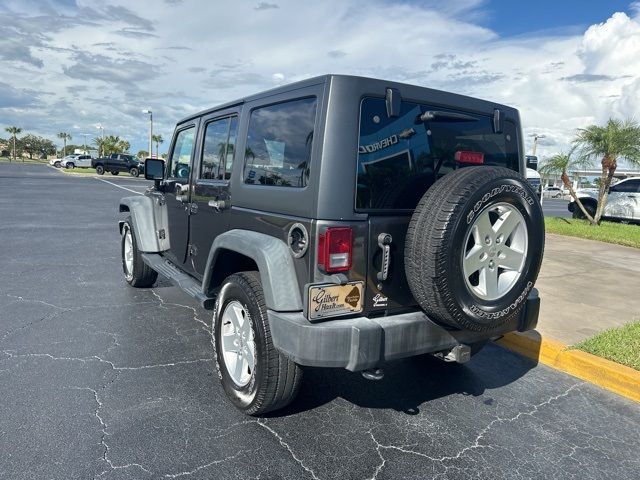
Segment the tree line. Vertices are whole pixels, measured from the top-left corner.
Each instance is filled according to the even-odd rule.
[[[22,154],[27,153],[30,159],[35,155],[56,155],[58,150],[55,144],[49,139],[31,134],[27,134],[21,137],[17,137],[22,133],[22,128],[14,126],[5,127],[5,131],[12,136],[7,140],[0,138],[0,143],[8,144],[10,148],[10,159],[16,160],[19,156],[24,158]],[[124,153],[129,151],[130,147],[130,142],[116,135],[108,135],[94,138],[91,144],[87,145],[87,149],[91,146],[96,148],[101,156],[108,155],[114,153]],[[66,156],[68,151],[72,152],[77,149],[84,150],[85,146],[80,144],[76,145],[68,143],[73,139],[72,135],[66,132],[59,132],[56,136],[64,143],[61,152],[62,156]],[[152,139],[156,147],[156,156],[159,156],[159,145],[164,142],[162,135],[153,135]],[[148,156],[148,152],[142,150],[138,152],[138,157],[144,157]]]

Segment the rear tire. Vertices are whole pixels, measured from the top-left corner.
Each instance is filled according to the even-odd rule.
[[[226,394],[236,408],[248,415],[259,415],[285,407],[295,398],[301,385],[302,371],[298,365],[278,351],[274,346],[272,341],[263,292],[258,272],[252,271],[230,275],[224,282],[217,299],[213,318],[214,354],[218,374]]]
[[[575,219],[586,219],[585,215],[577,204],[578,203],[574,203],[574,207],[572,217]],[[583,205],[588,214],[593,218],[596,212],[596,207],[592,202],[583,203]]]
[[[127,217],[125,221],[122,229],[121,250],[123,270],[126,281],[132,286],[138,288],[146,288],[150,287],[156,282],[158,274],[143,261],[141,253],[138,249],[134,231],[133,229],[131,217]]]
[[[416,208],[409,224],[405,248],[405,267],[407,279],[413,296],[430,318],[446,326],[475,331],[488,331],[507,323],[519,314],[537,277],[541,265],[544,242],[544,227],[542,209],[531,186],[523,176],[506,168],[482,166],[462,168],[449,173],[435,183],[425,194]]]
[[[96,169],[96,174],[101,175],[103,175],[105,172],[105,170],[103,166],[102,165],[98,165],[94,168]]]

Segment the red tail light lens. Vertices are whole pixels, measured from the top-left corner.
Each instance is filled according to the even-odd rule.
[[[352,265],[352,251],[353,235],[351,227],[329,227],[319,236],[318,247],[318,267],[326,273],[334,273],[347,271],[351,269]]]
[[[475,151],[455,151],[455,160],[460,163],[480,165],[484,163],[484,153]]]

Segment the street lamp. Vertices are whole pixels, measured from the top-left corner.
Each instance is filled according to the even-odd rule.
[[[85,133],[81,133],[80,135],[84,136],[84,153],[86,156],[87,152],[87,137],[90,136],[91,136],[91,134]]]
[[[149,156],[152,157],[152,148],[153,126],[153,115],[151,110],[150,109],[146,109],[141,111],[143,112],[141,113],[149,114]]]
[[[97,123],[96,128],[101,130],[101,140],[99,156],[102,157],[103,152],[104,138],[104,126],[103,128],[102,124],[98,124]]]
[[[528,136],[535,138],[534,139],[532,154],[534,157],[536,154],[536,152],[538,139],[542,138],[546,138],[546,136],[542,134],[533,133]]]

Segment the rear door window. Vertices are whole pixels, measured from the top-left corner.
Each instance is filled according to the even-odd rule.
[[[295,100],[258,108],[251,112],[245,154],[244,182],[248,184],[269,185],[285,187],[303,187],[307,185],[316,113],[316,97]]]
[[[357,173],[356,210],[391,210],[414,209],[426,190],[438,179],[454,169],[463,166],[456,159],[463,155],[476,156],[481,153],[485,165],[502,166],[517,170],[519,165],[517,129],[514,123],[506,121],[503,133],[497,134],[493,132],[493,117],[465,112],[456,112],[444,108],[409,102],[402,102],[400,116],[391,118],[387,116],[385,98],[364,98],[361,105],[360,134]],[[427,111],[463,113],[464,119],[437,118],[432,121],[423,122],[417,119]]]

